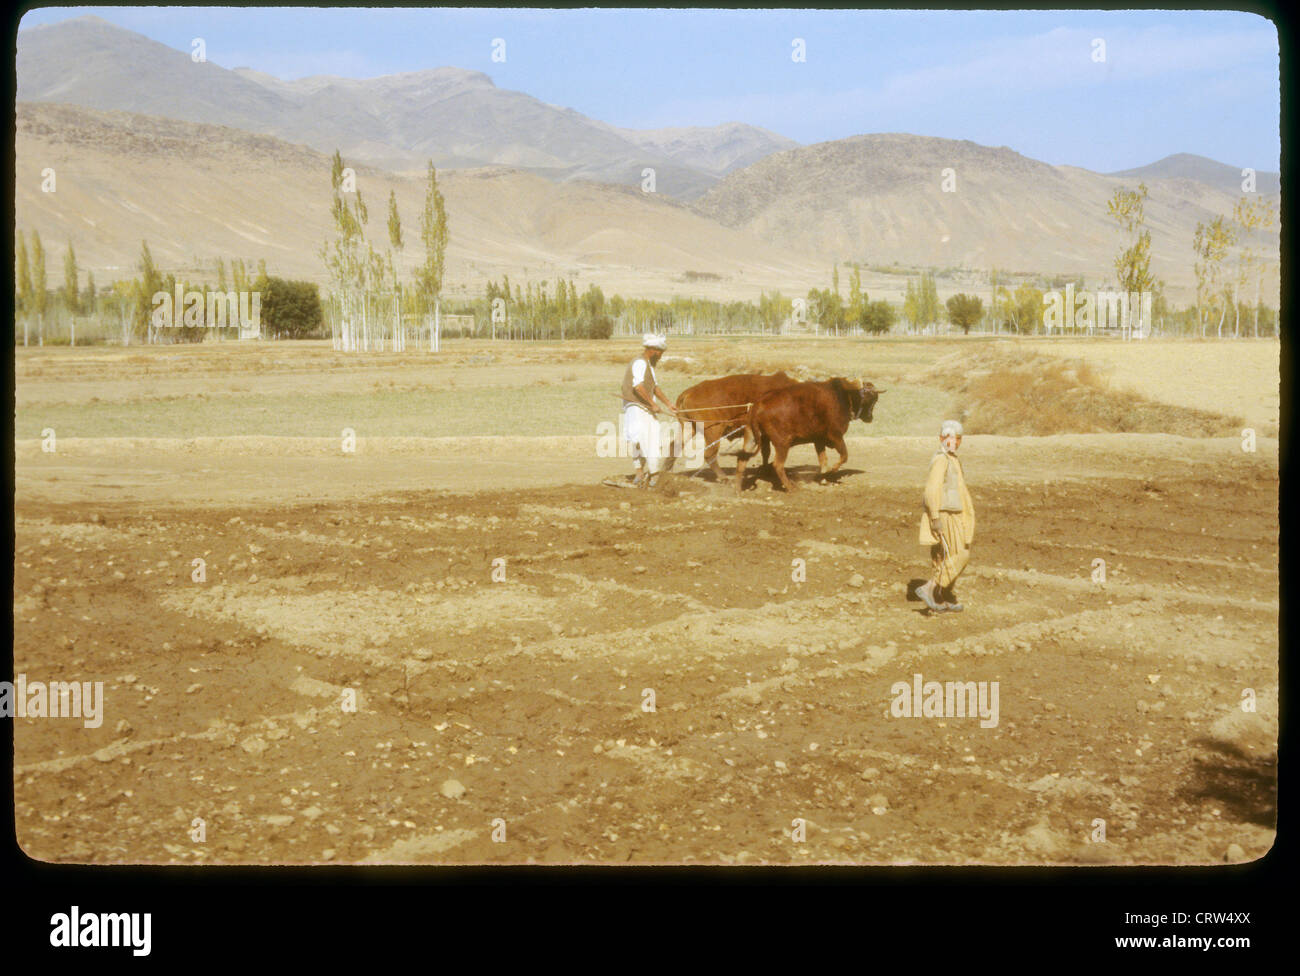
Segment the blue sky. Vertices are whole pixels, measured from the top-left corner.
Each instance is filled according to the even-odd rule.
[[[905,132],[1007,146],[1033,158],[1106,172],[1142,165],[1176,152],[1194,152],[1237,166],[1277,171],[1280,151],[1278,40],[1273,24],[1253,14],[1191,11],[1080,12],[606,10],[254,8],[105,8],[34,9],[23,18],[23,27],[90,13],[184,51],[202,36],[209,60],[224,67],[249,66],[286,79],[326,73],[361,78],[448,65],[483,71],[497,84],[616,125],[639,128],[746,121],[808,144],[873,132]],[[791,59],[795,37],[806,43],[806,62]],[[495,38],[505,40],[505,63],[491,60]],[[1093,60],[1094,39],[1105,41],[1105,62]]]

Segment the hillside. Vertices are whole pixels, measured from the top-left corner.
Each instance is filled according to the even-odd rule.
[[[994,149],[969,142],[901,134],[876,133],[779,152],[724,178],[694,205],[699,212],[730,227],[751,232],[776,247],[823,255],[826,259],[868,263],[1038,270],[1086,273],[1090,283],[1109,275],[1119,238],[1105,206],[1114,189],[1134,181],[1035,161],[1004,147]],[[1206,184],[1185,179],[1151,181],[1146,220],[1153,239],[1153,271],[1184,299],[1193,282],[1191,245],[1196,222],[1231,213],[1235,197]],[[955,173],[955,191],[944,192],[941,185],[948,167]]]
[[[718,176],[743,168],[773,153],[797,147],[797,142],[756,126],[734,122],[711,127],[678,127],[650,130],[612,129],[623,137],[647,150],[656,152],[684,165]]]
[[[1230,195],[1239,194],[1242,180],[1242,167],[1230,166],[1196,154],[1178,153],[1145,166],[1111,173],[1106,175],[1125,180],[1186,180],[1205,184]],[[1268,195],[1277,195],[1280,191],[1280,173],[1267,171],[1256,171],[1256,192]]]
[[[308,147],[223,127],[69,106],[17,104],[16,225],[23,231],[38,230],[52,255],[73,243],[81,266],[93,269],[99,282],[133,276],[141,240],[147,240],[159,266],[200,279],[211,274],[215,257],[265,258],[273,273],[324,281],[319,249],[332,232],[329,216],[329,157]],[[480,291],[485,280],[506,273],[516,281],[572,276],[581,289],[594,282],[611,291],[666,297],[678,293],[750,299],[767,287],[801,292],[826,277],[826,267],[774,249],[742,232],[719,225],[666,198],[630,188],[580,181],[556,184],[531,173],[494,167],[439,173],[452,231],[446,266],[449,294]],[[359,187],[370,208],[369,234],[377,249],[386,245],[384,210],[390,187],[396,194],[408,241],[414,241],[424,194],[424,180],[357,165]],[[55,169],[57,192],[40,192],[42,169]],[[418,258],[410,244],[398,263],[409,271]],[[718,277],[684,284],[688,270]]]
[[[764,289],[803,294],[809,286],[826,287],[832,261],[864,264],[864,285],[873,297],[900,297],[907,268],[956,269],[938,282],[940,291],[987,291],[988,269],[1086,277],[1089,287],[1107,286],[1121,241],[1105,205],[1116,188],[1147,181],[1154,271],[1177,304],[1194,296],[1192,241],[1196,225],[1230,213],[1240,194],[1240,168],[1185,153],[1112,175],[1036,161],[1005,147],[899,133],[864,135],[806,146],[750,124],[627,130],[495,85],[484,73],[448,66],[361,80],[323,75],[288,81],[246,67],[228,70],[91,16],[18,32],[18,226],[47,227],[76,242],[83,260],[107,269],[130,267],[144,237],[174,264],[208,265],[217,254],[253,253],[288,273],[320,274],[317,250],[326,233],[322,168],[336,147],[353,166],[371,165],[369,199],[381,209],[390,184],[412,223],[422,203],[419,181],[427,159],[440,168],[457,228],[448,262],[453,288],[498,275],[594,275],[645,295],[681,292],[753,299]],[[38,193],[30,178],[59,159],[59,196]],[[1278,199],[1279,174],[1260,172],[1259,190]],[[646,166],[656,169],[655,194],[639,192]],[[1276,234],[1248,242],[1277,254]],[[1263,297],[1276,303],[1276,274]],[[953,192],[943,192],[947,170],[952,170]]]
[[[520,92],[498,89],[483,72],[444,67],[361,80],[321,75],[288,82],[248,68],[227,69],[210,60],[195,64],[189,51],[179,51],[92,15],[19,31],[17,49],[18,101],[71,104],[229,126],[305,144],[326,153],[339,147],[347,156],[395,170],[419,170],[430,157],[437,166],[462,168],[501,165],[527,169],[554,180],[586,179],[639,187],[644,167],[656,169],[657,192],[681,199],[695,199],[724,172],[794,143],[755,127],[736,124],[708,129],[643,132],[619,129]]]

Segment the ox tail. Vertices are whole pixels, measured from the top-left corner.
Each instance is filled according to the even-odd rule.
[[[689,419],[688,415],[683,415],[680,411],[689,409],[689,401],[684,390],[677,398],[674,405],[679,412],[677,416],[682,426],[683,440],[689,440],[695,437],[696,431],[696,426],[695,422]]]
[[[760,421],[757,415],[758,404],[751,404],[746,414],[744,429],[744,440],[742,449],[745,455],[752,455],[758,451],[760,443],[761,431]]]

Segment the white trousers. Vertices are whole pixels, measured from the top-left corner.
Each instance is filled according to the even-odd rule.
[[[675,423],[660,423],[648,410],[630,403],[625,405],[623,418],[624,438],[630,448],[630,454],[633,459],[640,460],[644,459],[649,473],[654,474],[671,466],[674,459],[673,450],[675,439]]]

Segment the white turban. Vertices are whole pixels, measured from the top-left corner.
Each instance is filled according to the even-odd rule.
[[[650,333],[646,333],[643,338],[643,347],[661,350],[666,350],[666,337]]]
[[[943,438],[951,435],[955,435],[959,437],[963,435],[962,425],[956,420],[946,420],[941,423],[940,437]]]

